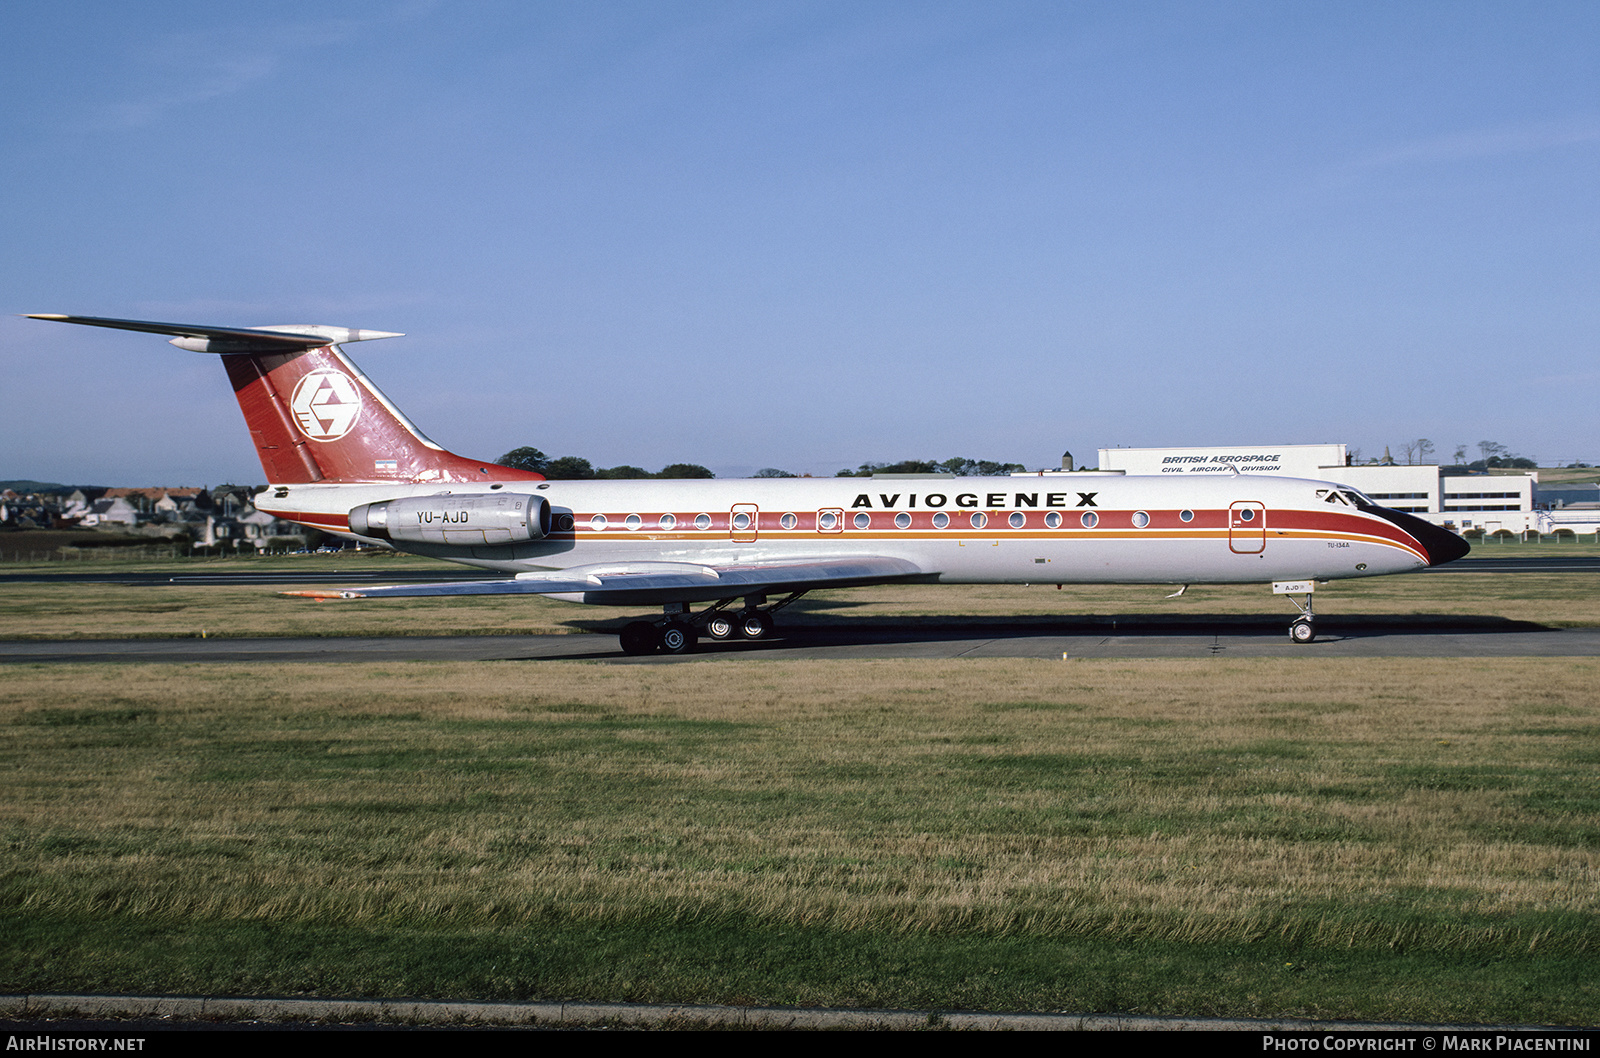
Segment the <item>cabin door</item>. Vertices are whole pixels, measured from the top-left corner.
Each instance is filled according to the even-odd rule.
[[[1229,548],[1236,554],[1257,554],[1264,551],[1266,527],[1266,513],[1263,504],[1253,501],[1238,501],[1229,506]]]
[[[751,543],[757,540],[759,511],[756,504],[734,504],[730,513],[730,531],[731,541],[737,543]]]

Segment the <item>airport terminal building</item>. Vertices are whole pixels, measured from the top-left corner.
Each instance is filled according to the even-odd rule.
[[[1588,534],[1600,530],[1600,510],[1545,509],[1555,505],[1539,501],[1536,471],[1509,470],[1467,475],[1446,475],[1438,465],[1351,464],[1346,444],[1268,446],[1099,449],[1099,470],[1144,475],[1215,474],[1268,475],[1329,480],[1354,487],[1382,506],[1407,512],[1458,532],[1475,531],[1490,535],[1504,531],[1516,534],[1570,532]]]

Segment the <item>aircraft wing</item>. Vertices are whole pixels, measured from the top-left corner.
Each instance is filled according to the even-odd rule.
[[[648,561],[592,564],[563,570],[522,573],[512,579],[286,592],[282,594],[325,599],[347,599],[504,594],[539,594],[594,604],[641,605],[670,602],[703,602],[748,595],[844,587],[928,578],[931,574],[907,560],[879,556],[860,556],[744,565],[715,566],[690,563]]]

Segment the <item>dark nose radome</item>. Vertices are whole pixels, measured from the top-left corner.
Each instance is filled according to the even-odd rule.
[[[1409,514],[1384,508],[1368,508],[1369,512],[1383,517],[1404,530],[1419,542],[1428,556],[1430,566],[1438,566],[1466,556],[1471,550],[1467,541],[1455,533]]]

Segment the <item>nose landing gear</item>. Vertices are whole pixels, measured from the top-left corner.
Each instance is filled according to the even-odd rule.
[[[1299,644],[1308,644],[1316,639],[1315,618],[1312,601],[1316,582],[1310,580],[1293,582],[1274,582],[1273,587],[1274,593],[1288,596],[1290,601],[1300,610],[1300,615],[1289,625],[1289,635],[1292,642]],[[1294,594],[1302,594],[1306,597],[1303,605],[1294,598]]]

